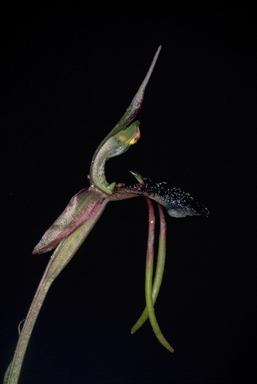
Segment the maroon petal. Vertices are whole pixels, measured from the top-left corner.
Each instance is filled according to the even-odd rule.
[[[39,242],[35,247],[32,254],[37,254],[45,253],[53,249],[65,238],[74,232],[74,231],[97,213],[101,207],[107,196],[105,193],[93,187],[83,189],[73,196],[63,212],[45,233]]]

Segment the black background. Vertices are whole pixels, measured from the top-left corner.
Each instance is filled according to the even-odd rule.
[[[255,16],[247,3],[214,1],[204,2],[171,1],[168,6],[163,2],[128,2],[127,6],[118,2],[99,3],[87,1],[83,6],[67,2],[51,5],[11,5],[1,15],[0,106],[1,120],[1,200],[2,244],[0,278],[1,321],[0,332],[0,374],[2,378],[12,357],[17,339],[17,325],[25,316],[50,255],[31,256],[31,251],[45,231],[61,212],[74,194],[88,185],[87,177],[92,156],[99,143],[124,113],[146,73],[157,47],[162,44],[163,48],[146,92],[144,103],[139,115],[141,140],[122,156],[108,161],[106,172],[108,181],[134,183],[128,170],[136,170],[156,181],[167,181],[169,185],[181,187],[206,204],[212,214],[208,219],[198,218],[175,219],[168,217],[167,262],[163,284],[155,308],[158,321],[164,334],[175,350],[173,356],[158,343],[148,322],[133,337],[129,332],[144,306],[144,270],[147,233],[147,206],[142,198],[110,204],[84,244],[50,289],[35,327],[24,362],[20,383],[78,383],[227,383],[256,382],[256,274],[254,205],[255,201],[254,171],[256,118],[256,43]]]

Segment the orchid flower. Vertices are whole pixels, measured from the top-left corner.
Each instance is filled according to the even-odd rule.
[[[149,212],[145,280],[145,298],[146,306],[141,316],[131,330],[131,334],[136,332],[143,324],[149,318],[153,330],[160,343],[171,352],[175,352],[163,335],[155,317],[154,306],[162,281],[165,262],[166,224],[163,206],[171,217],[182,217],[196,215],[202,215],[207,217],[209,213],[208,209],[196,201],[187,193],[176,187],[168,188],[165,182],[155,183],[148,178],[143,177],[137,172],[131,172],[138,182],[130,187],[120,183],[108,183],[105,176],[105,164],[108,159],[122,154],[140,139],[139,121],[132,122],[138,113],[141,107],[146,86],[149,80],[161,49],[161,45],[156,53],[146,76],[126,112],[117,124],[99,145],[92,159],[89,177],[90,186],[81,190],[72,198],[63,212],[45,233],[33,250],[33,254],[40,254],[55,249],[50,259],[36,293],[21,331],[13,359],[5,375],[4,384],[17,384],[24,357],[29,340],[38,315],[50,286],[59,274],[72,258],[88,235],[102,214],[108,202],[143,196],[147,203]],[[151,199],[157,202],[160,223],[159,244],[155,277],[153,282],[154,243],[155,237],[155,217],[153,205]]]

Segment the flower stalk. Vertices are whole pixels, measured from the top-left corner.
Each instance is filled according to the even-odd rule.
[[[56,278],[72,258],[86,238],[100,217],[108,201],[106,201],[101,207],[97,214],[81,226],[73,233],[61,241],[55,250],[50,259],[46,268],[31,305],[25,321],[20,334],[13,358],[6,376],[4,379],[4,384],[17,384],[24,358],[31,335],[38,316],[49,289]]]

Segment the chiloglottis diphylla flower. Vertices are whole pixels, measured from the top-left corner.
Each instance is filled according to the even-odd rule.
[[[163,275],[165,261],[166,223],[162,205],[172,217],[180,217],[198,215],[208,216],[209,212],[206,208],[193,199],[189,194],[176,187],[168,188],[165,182],[155,183],[136,172],[132,172],[138,182],[132,186],[127,186],[113,182],[109,184],[105,176],[105,164],[108,159],[120,155],[128,150],[130,146],[136,143],[140,137],[139,120],[131,123],[138,113],[142,104],[145,88],[151,75],[161,48],[159,47],[145,78],[129,107],[121,119],[101,143],[94,154],[91,165],[89,178],[90,186],[81,190],[70,201],[64,211],[46,232],[33,250],[33,254],[40,254],[56,248],[51,258],[52,263],[47,272],[48,279],[52,282],[70,260],[87,236],[103,212],[108,202],[143,196],[147,202],[149,214],[147,251],[145,281],[145,293],[146,307],[141,316],[130,332],[134,333],[145,321],[148,317],[157,338],[170,352],[174,351],[161,332],[154,313],[154,304],[157,298]],[[154,282],[152,282],[154,253],[155,215],[151,199],[157,202],[160,221],[159,245]]]

